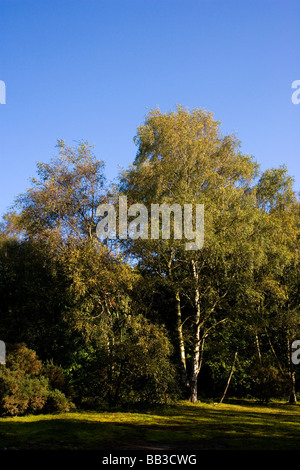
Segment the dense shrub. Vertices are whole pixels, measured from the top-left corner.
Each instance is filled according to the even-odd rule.
[[[43,375],[43,364],[38,358],[35,352],[29,349],[23,344],[18,344],[11,347],[7,357],[7,361],[6,366],[2,365],[0,371],[0,415],[22,415],[30,413],[68,411],[73,407],[72,403],[60,389],[53,388],[56,367],[51,364],[52,379]],[[57,367],[57,375],[59,371],[60,383],[62,384],[62,371]],[[49,368],[45,367],[45,372],[49,372]],[[57,379],[56,384],[59,382]]]
[[[56,412],[66,412],[70,411],[74,408],[74,404],[67,398],[63,392],[57,389],[53,390],[48,390],[47,400],[42,411],[51,413]]]
[[[81,360],[73,374],[73,383],[79,405],[88,408],[104,408],[111,405],[118,405],[142,403],[150,404],[165,403],[173,399],[178,392],[176,384],[176,371],[171,361],[172,351],[172,346],[163,327],[154,325],[141,316],[128,316],[123,324],[119,336],[115,335],[112,343],[105,348],[89,348],[89,354],[81,354]]]
[[[62,367],[55,364],[51,361],[47,361],[42,367],[41,371],[42,375],[48,379],[50,386],[52,390],[57,390],[63,392],[65,395],[70,396],[72,395],[72,389],[66,379],[66,375]]]
[[[7,355],[6,365],[9,370],[14,371],[20,376],[25,375],[36,376],[40,374],[42,369],[42,363],[37,356],[36,352],[26,347],[24,343],[16,344],[8,346],[8,357]]]
[[[171,361],[172,347],[168,339],[166,332],[162,326],[159,327],[149,322],[141,316],[128,318],[122,340],[116,349],[116,353],[118,358],[118,374],[115,379],[115,397],[122,402],[166,403],[176,392],[176,372]]]
[[[280,372],[280,370],[271,363],[266,361],[266,365],[257,364],[253,369],[253,376],[257,378],[256,386],[253,387],[253,394],[258,398],[264,402],[268,403],[269,400],[273,398],[281,398],[289,396],[290,386],[290,382],[288,377]]]
[[[42,410],[47,400],[48,390],[48,381],[43,377],[31,377],[27,375],[21,376],[15,371],[3,370],[0,376],[1,414],[8,415],[21,415],[25,413],[33,413]]]

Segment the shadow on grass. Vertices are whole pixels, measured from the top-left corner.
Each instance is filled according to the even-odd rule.
[[[165,407],[156,407],[155,409],[142,412],[117,412],[112,413],[80,412],[50,417],[40,416],[0,420],[0,449],[41,450],[126,450],[146,449],[153,450],[193,449],[198,450],[212,449],[255,450],[288,450],[299,449],[300,441],[299,408],[291,406],[279,406],[239,405],[228,404],[216,405],[201,404],[197,405],[183,404]]]

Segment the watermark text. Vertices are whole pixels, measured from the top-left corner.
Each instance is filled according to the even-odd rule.
[[[198,250],[202,248],[204,243],[204,205],[202,204],[184,204],[182,209],[181,204],[151,204],[150,213],[150,218],[146,205],[139,203],[134,203],[128,208],[126,196],[120,196],[117,211],[114,205],[109,203],[99,205],[97,209],[96,215],[102,218],[97,225],[96,231],[97,237],[101,240],[117,238],[117,218],[118,220],[118,235],[119,239],[148,239],[157,240],[159,239],[168,240],[172,237],[176,240],[186,239],[185,250]],[[136,217],[129,221],[128,218]]]
[[[4,342],[0,340],[0,364],[5,364],[6,362],[6,346]]]
[[[294,365],[296,365],[300,364],[300,340],[296,340],[294,341],[293,342],[291,346],[292,348],[291,360]]]
[[[299,104],[300,102],[300,80],[296,80],[292,82],[292,89],[296,89],[295,90],[292,94],[292,95],[291,99],[293,104]]]
[[[4,81],[0,80],[0,104],[6,104],[6,86]]]

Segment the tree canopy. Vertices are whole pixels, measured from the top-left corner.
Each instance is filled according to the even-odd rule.
[[[151,110],[137,129],[135,140],[138,152],[131,166],[121,173],[117,186],[106,183],[103,161],[97,159],[91,145],[81,141],[73,148],[58,140],[58,155],[46,163],[38,163],[37,175],[28,191],[17,198],[14,210],[4,216],[0,234],[1,339],[12,345],[20,344],[37,354],[41,361],[53,361],[69,383],[73,402],[79,406],[111,406],[118,403],[161,402],[177,397],[188,397],[193,403],[203,396],[223,400],[231,391],[237,396],[252,396],[266,400],[274,396],[285,396],[295,403],[299,377],[291,358],[291,345],[300,333],[299,297],[299,199],[293,187],[293,180],[285,166],[262,171],[253,157],[242,153],[242,144],[235,135],[222,135],[220,122],[216,121],[210,111],[178,107],[166,114],[157,109]],[[153,238],[153,220],[149,221],[149,236],[144,237],[136,218],[136,237],[121,237],[110,243],[97,237],[98,207],[118,200],[125,195],[129,205],[141,204],[151,213],[152,206],[169,208],[170,232],[168,238],[163,236],[161,213],[159,230]],[[175,207],[200,206],[204,208],[204,239],[202,245],[186,249],[186,239],[175,236]],[[14,403],[12,388],[7,385],[7,396],[2,396],[2,404]],[[22,380],[14,375],[6,375],[4,380]],[[36,384],[47,396],[45,379],[44,385]],[[129,222],[138,215],[134,214],[129,211]]]

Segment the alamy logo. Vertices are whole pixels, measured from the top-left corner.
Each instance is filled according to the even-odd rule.
[[[296,365],[300,364],[300,340],[294,340],[292,344],[292,351],[291,360],[294,365]]]
[[[0,80],[0,104],[6,104],[6,86],[4,81]]]
[[[6,347],[4,342],[0,340],[0,364],[5,364],[6,362]]]
[[[204,204],[196,204],[194,210],[192,204],[184,204],[182,209],[181,205],[175,203],[170,206],[167,204],[151,204],[150,217],[146,205],[139,203],[134,203],[128,209],[126,196],[120,196],[118,207],[118,235],[119,239],[150,239],[154,240],[161,239],[170,239],[172,235],[175,240],[181,240],[184,236],[187,241],[185,245],[185,250],[198,250],[202,248],[204,243]],[[96,215],[102,218],[97,225],[96,231],[97,237],[101,240],[117,238],[117,213],[113,204],[100,204],[97,209]],[[128,217],[136,217],[128,223]]]
[[[292,82],[292,88],[295,89],[297,90],[293,92],[291,99],[293,104],[299,104],[300,102],[300,80],[296,80]]]

